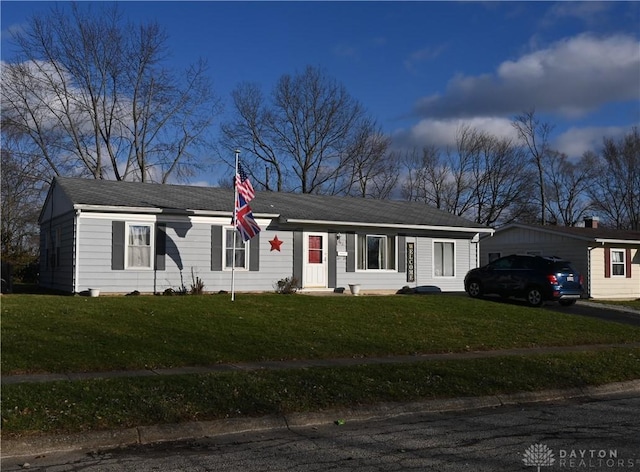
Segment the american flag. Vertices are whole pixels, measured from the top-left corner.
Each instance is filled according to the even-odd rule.
[[[250,202],[255,196],[255,192],[251,183],[244,169],[238,161],[238,165],[237,172],[235,178],[235,183],[238,194],[243,197],[246,203]]]
[[[236,201],[235,216],[235,225],[242,237],[243,241],[248,241],[259,233],[261,229],[255,220],[251,209],[247,202],[241,194],[238,194]]]

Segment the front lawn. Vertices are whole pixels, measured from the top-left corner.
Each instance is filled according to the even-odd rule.
[[[89,298],[40,295],[10,295],[2,297],[2,373],[99,371],[205,365],[241,361],[344,357],[502,349],[521,347],[640,342],[640,328],[583,317],[551,311],[450,295],[406,296],[324,297],[303,295],[239,294],[232,303],[227,295],[166,297],[155,296]]]
[[[381,402],[403,402],[442,398],[492,395],[550,389],[575,388],[640,378],[640,349],[615,349],[602,351],[548,355],[495,357],[482,359],[454,360],[328,368],[243,372],[226,372],[201,375],[186,375],[8,385],[2,387],[2,435],[11,438],[43,434],[68,433],[247,416],[273,415],[369,405]]]
[[[579,316],[528,307],[448,295],[418,296],[329,297],[240,294],[233,303],[227,295],[174,297],[103,297],[95,298],[36,295],[2,296],[2,373],[98,371],[204,365],[237,361],[370,356],[515,348],[520,347],[640,342],[640,328]],[[350,407],[390,401],[399,402],[448,397],[482,395],[592,385],[640,378],[640,349],[630,348],[548,355],[515,356],[342,367],[123,378],[2,385],[2,428],[4,437],[111,429],[144,425]]]

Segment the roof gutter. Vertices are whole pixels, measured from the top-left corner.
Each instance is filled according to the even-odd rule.
[[[603,245],[607,243],[614,244],[640,244],[640,240],[633,240],[615,239],[597,238],[596,237],[595,242]]]
[[[450,231],[459,232],[482,233],[488,233],[493,234],[495,230],[490,228],[477,228],[446,226],[420,225],[386,224],[388,223],[372,223],[352,222],[321,220],[312,220],[285,218],[280,218],[281,222],[285,223],[298,224],[304,223],[305,224],[330,225],[339,225],[363,227],[373,227],[405,229]]]
[[[227,211],[205,210],[199,210],[172,208],[144,207],[118,206],[79,204],[74,204],[75,211],[89,211],[115,213],[131,213],[154,214],[169,214],[176,215],[197,216],[230,217],[233,215],[233,210]],[[277,218],[280,214],[263,214],[255,213],[255,216],[266,218]]]

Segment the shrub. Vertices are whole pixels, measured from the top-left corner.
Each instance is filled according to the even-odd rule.
[[[195,295],[200,295],[204,293],[204,282],[198,277],[197,276],[191,285],[190,292],[190,294]]]
[[[287,277],[280,280],[275,283],[274,286],[276,293],[285,294],[292,294],[296,293],[299,287],[299,282],[297,278],[292,276],[293,277]]]

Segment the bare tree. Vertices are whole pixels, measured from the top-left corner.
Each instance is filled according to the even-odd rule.
[[[504,224],[518,219],[531,197],[531,188],[532,174],[527,163],[526,157],[520,146],[515,145],[508,139],[502,139],[486,133],[480,133],[477,137],[477,145],[481,151],[478,156],[473,162],[473,191],[475,221],[488,226],[492,226],[498,223]]]
[[[405,154],[404,163],[407,170],[402,189],[404,198],[417,201],[422,201],[435,207],[468,218],[485,225],[510,222],[520,217],[531,196],[531,173],[528,169],[526,157],[519,146],[515,145],[509,140],[501,139],[468,126],[463,126],[458,130],[456,138],[456,152],[447,149],[444,153],[435,147],[424,147],[421,157],[416,152]]]
[[[564,226],[574,226],[593,208],[587,194],[592,181],[597,162],[593,153],[586,153],[576,162],[571,162],[565,154],[551,152],[544,160],[544,168],[546,184],[547,208],[551,221]]]
[[[124,22],[116,4],[101,7],[96,11],[93,4],[81,5],[72,3],[69,11],[56,5],[45,15],[35,16],[29,20],[27,28],[12,35],[20,55],[3,67],[2,109],[3,121],[20,128],[38,147],[54,175],[80,174],[102,179],[167,181],[171,177],[185,177],[198,163],[198,149],[218,109],[218,102],[212,92],[205,64],[201,62],[188,68],[181,77],[164,67],[166,35],[156,23],[137,25]]]
[[[281,158],[276,142],[277,138],[273,128],[273,122],[272,113],[268,108],[265,97],[257,84],[243,83],[236,87],[232,93],[232,98],[236,116],[230,121],[222,124],[223,144],[230,149],[241,149],[243,158],[243,162],[253,175],[254,183],[268,190],[284,191],[286,176],[285,160]],[[252,156],[251,160],[244,156]]]
[[[387,152],[391,141],[376,125],[368,120],[364,120],[355,134],[351,146],[347,151],[347,155],[351,156],[348,167],[345,171],[343,177],[335,180],[338,185],[333,193],[343,193],[348,195],[384,199],[389,198],[396,186],[399,176],[399,164],[395,154]]]
[[[636,126],[631,131],[618,141],[611,138],[604,138],[604,145],[600,156],[593,183],[589,188],[589,194],[596,209],[603,214],[608,223],[617,228],[621,229],[640,230],[640,132]]]
[[[0,189],[1,196],[0,200],[1,252],[2,261],[12,264],[16,269],[18,273],[26,266],[37,261],[39,246],[39,231],[37,222],[45,191],[42,161],[37,154],[33,154],[28,142],[6,129],[3,129],[3,134],[1,155],[2,167]]]
[[[352,175],[345,181],[344,172],[353,169],[354,151],[366,155],[379,155],[380,142],[377,129],[359,102],[349,95],[344,86],[318,68],[308,66],[303,72],[295,75],[286,74],[281,77],[267,100],[256,85],[242,84],[235,89],[232,95],[235,108],[235,119],[221,126],[227,147],[241,149],[255,180],[268,189],[283,190],[295,190],[305,193],[340,193],[348,190]]]
[[[444,165],[440,149],[434,146],[428,146],[423,148],[421,154],[418,150],[406,151],[401,160],[405,169],[405,177],[401,189],[403,198],[410,201],[418,201],[426,203],[438,209],[444,209],[446,198],[446,188],[448,184],[448,167]]]
[[[546,122],[542,122],[536,117],[534,108],[515,117],[512,123],[517,132],[519,138],[529,153],[531,160],[535,166],[537,171],[537,182],[540,210],[540,223],[543,225],[547,224],[547,218],[546,214],[547,206],[547,201],[544,170],[544,158],[550,153],[549,142],[549,136],[553,129],[552,125]]]

